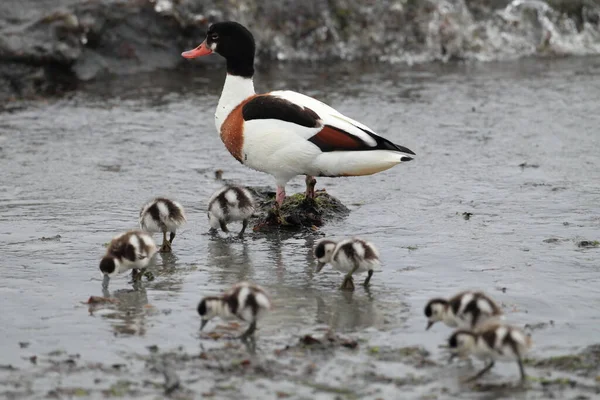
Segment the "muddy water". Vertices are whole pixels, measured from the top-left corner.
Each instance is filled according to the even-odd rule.
[[[578,247],[579,240],[600,240],[600,145],[598,103],[600,92],[600,58],[536,60],[465,66],[384,67],[352,65],[334,68],[307,66],[262,68],[256,78],[257,90],[289,88],[315,96],[372,127],[382,135],[417,152],[417,160],[371,177],[319,180],[318,184],[353,210],[348,218],[326,225],[316,234],[248,235],[244,241],[209,237],[205,210],[208,196],[221,185],[214,180],[214,169],[224,169],[226,179],[251,186],[273,186],[272,177],[244,168],[229,156],[214,130],[213,115],[224,73],[217,66],[96,83],[62,99],[34,102],[0,115],[0,240],[2,244],[0,350],[0,392],[8,398],[55,396],[59,398],[116,396],[156,398],[163,394],[163,377],[152,365],[148,346],[157,345],[160,352],[179,351],[169,363],[183,381],[175,396],[197,399],[202,393],[219,398],[258,397],[381,398],[452,398],[467,392],[471,398],[507,395],[458,385],[458,377],[473,371],[467,367],[447,366],[440,346],[451,331],[440,325],[425,333],[424,304],[431,296],[447,296],[466,288],[482,288],[501,303],[510,322],[534,325],[532,358],[574,353],[600,341],[598,249]],[[139,207],[157,194],[175,198],[185,206],[189,221],[174,241],[174,254],[157,256],[155,279],[134,290],[124,275],[111,281],[109,292],[119,304],[91,309],[82,303],[91,295],[103,295],[98,265],[105,243],[116,233],[136,227]],[[201,296],[214,295],[244,278],[267,287],[276,309],[260,326],[258,354],[250,362],[268,371],[232,372],[221,365],[247,356],[235,341],[199,339],[196,306]],[[342,277],[327,267],[316,276],[310,247],[323,235],[338,237],[357,235],[374,241],[380,249],[384,266],[367,292],[361,286],[351,296],[337,291]],[[273,351],[296,345],[301,334],[317,334],[327,327],[360,342],[358,350],[342,348],[322,353],[298,352],[280,359]],[[427,364],[383,358],[385,349],[421,346],[429,352]],[[485,382],[515,381],[518,375],[516,364],[498,365]],[[189,361],[202,350],[217,356],[218,369]],[[544,391],[534,382],[517,393],[520,398],[544,397]],[[559,372],[528,369],[532,376],[562,376]],[[289,193],[303,190],[303,179],[297,177],[288,188]],[[295,371],[309,362],[310,371]]]

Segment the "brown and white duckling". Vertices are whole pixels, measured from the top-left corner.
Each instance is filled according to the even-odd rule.
[[[143,206],[140,212],[139,219],[140,226],[142,230],[152,233],[159,232],[163,232],[163,242],[159,252],[171,252],[172,248],[172,243],[176,235],[177,229],[185,223],[186,219],[183,207],[180,203],[166,198],[156,198]],[[167,239],[167,232],[171,233],[168,241]]]
[[[107,288],[110,278],[116,275],[132,269],[132,278],[135,282],[141,278],[145,269],[150,263],[157,250],[156,244],[151,236],[144,232],[135,230],[123,233],[113,238],[109,244],[105,255],[101,261],[99,267],[103,275],[103,287]]]
[[[376,247],[371,243],[358,238],[350,238],[338,242],[328,239],[323,239],[316,243],[314,254],[318,261],[316,269],[317,274],[327,263],[330,263],[334,269],[346,274],[340,289],[354,290],[353,274],[366,272],[368,275],[364,282],[364,286],[368,285],[375,269],[380,267],[379,253]]]
[[[253,214],[255,209],[254,204],[254,198],[248,189],[240,186],[225,186],[214,193],[209,200],[208,207],[208,217],[211,228],[211,231],[215,232],[220,227],[223,232],[228,233],[227,224],[231,222],[242,221],[243,227],[237,236],[242,237],[247,227],[249,219]]]
[[[431,299],[427,304],[424,310],[425,315],[428,319],[426,330],[430,329],[436,322],[441,321],[450,327],[457,327],[461,329],[473,329],[479,324],[491,319],[503,319],[503,310],[488,296],[480,291],[463,291],[449,299],[437,298]]]
[[[213,317],[220,317],[224,319],[236,318],[250,323],[249,327],[239,338],[243,341],[253,338],[257,323],[271,308],[271,301],[263,288],[255,284],[247,282],[241,282],[236,284],[221,296],[204,297],[198,305],[197,310],[201,318],[201,324],[200,331]]]
[[[526,379],[522,358],[532,345],[531,337],[527,335],[520,329],[516,327],[499,323],[485,323],[481,328],[476,331],[464,330],[459,330],[453,333],[448,342],[450,350],[453,354],[452,359],[456,356],[467,356],[472,355],[487,362],[485,368],[472,377],[464,381],[472,381],[477,379],[490,370],[494,365],[495,361],[503,361],[505,362],[516,361],[519,365],[521,380]]]

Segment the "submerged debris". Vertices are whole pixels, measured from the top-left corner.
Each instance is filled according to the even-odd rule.
[[[369,347],[369,354],[380,361],[397,362],[401,362],[419,367],[432,366],[438,365],[431,358],[431,353],[421,346],[411,346],[399,348],[383,347]]]
[[[49,237],[41,237],[40,240],[43,241],[60,241],[62,235],[58,234],[57,235]]]
[[[250,188],[255,194],[258,201],[258,206],[260,215],[254,226],[253,230],[256,232],[266,231],[280,228],[292,230],[303,230],[301,229],[315,230],[329,220],[346,217],[350,211],[341,201],[330,195],[324,189],[315,191],[315,199],[307,199],[304,193],[299,193],[286,197],[281,208],[278,213],[274,210],[275,200],[275,193],[254,188]]]
[[[523,169],[528,168],[539,168],[539,164],[530,164],[526,162],[522,162],[524,163],[519,164],[519,167]]]
[[[114,303],[118,303],[119,301],[118,299],[98,296],[90,296],[90,297],[87,302],[83,302],[83,304],[99,304]]]
[[[288,351],[293,351],[297,349],[304,349],[308,348],[313,349],[322,349],[320,350],[330,349],[338,347],[343,347],[351,349],[356,349],[359,345],[357,340],[348,337],[344,337],[329,329],[322,337],[316,337],[310,334],[306,334],[300,338],[296,346],[286,346],[285,348],[276,350],[275,354],[280,355]]]
[[[591,241],[589,240],[582,240],[577,243],[577,247],[584,248],[600,247],[600,242],[596,240]]]
[[[544,239],[543,242],[546,243],[557,243],[561,241],[561,239],[553,237],[553,238]]]

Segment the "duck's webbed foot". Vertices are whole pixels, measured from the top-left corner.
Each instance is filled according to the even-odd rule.
[[[163,231],[163,241],[161,246],[159,250],[160,253],[170,253],[172,250],[171,243],[167,238],[167,232],[165,231]]]
[[[341,290],[345,290],[354,291],[355,289],[355,287],[352,275],[347,275],[344,279],[340,288]]]

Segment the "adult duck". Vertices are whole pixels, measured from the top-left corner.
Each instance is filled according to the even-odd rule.
[[[306,197],[314,197],[315,176],[333,177],[370,175],[390,168],[402,162],[410,161],[415,152],[379,136],[368,127],[346,116],[329,106],[315,99],[299,93],[285,90],[259,94],[255,93],[253,81],[254,69],[255,43],[253,36],[248,29],[236,22],[219,22],[211,25],[203,42],[197,48],[182,53],[183,57],[190,59],[215,53],[225,57],[227,65],[227,75],[224,86],[215,114],[216,127],[228,151],[241,163],[251,168],[274,176],[277,184],[276,199],[280,207],[285,197],[285,184],[297,175],[306,175]]]

